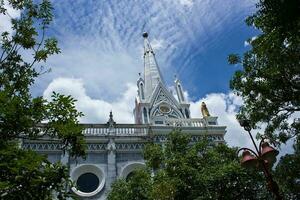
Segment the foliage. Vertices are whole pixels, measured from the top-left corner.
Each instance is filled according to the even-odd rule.
[[[150,166],[155,170],[159,168],[160,168],[161,165],[163,161],[163,152],[161,146],[158,144],[153,144],[149,145],[149,144],[145,146],[144,155],[144,159],[146,160],[146,164]]]
[[[1,171],[0,176],[1,181],[0,182],[1,199],[52,199],[52,194],[50,193],[54,190],[57,191],[57,197],[60,199],[65,199],[69,194],[63,189],[65,188],[68,176],[68,169],[59,163],[54,164],[47,161],[46,157],[39,155],[35,152],[29,150],[27,151],[21,149],[12,143],[5,143],[0,149],[0,167]]]
[[[122,196],[120,199],[159,199],[163,200],[170,199],[227,199],[272,199],[265,186],[265,181],[261,173],[254,171],[247,171],[241,167],[238,161],[235,148],[230,148],[223,144],[215,145],[205,140],[195,144],[190,144],[190,139],[187,134],[183,134],[178,131],[174,131],[168,135],[168,140],[162,147],[157,144],[149,144],[144,153],[147,164],[146,170],[136,172],[133,176],[134,178],[127,180],[119,180],[115,182],[107,199],[117,199]],[[148,195],[146,196],[138,195],[134,197],[129,195],[134,191],[134,185],[140,187],[145,185],[143,193]],[[160,158],[159,162],[152,162],[156,158]],[[157,168],[157,163],[159,163],[160,168]],[[160,151],[161,156],[158,156]]]
[[[300,5],[300,1],[296,0],[260,0],[257,5],[258,9],[256,13],[245,20],[248,25],[260,30],[260,34],[247,41],[251,46],[250,50],[244,53],[242,60],[237,54],[233,54],[228,57],[228,62],[231,64],[241,63],[243,69],[236,72],[230,84],[235,93],[243,97],[244,103],[238,114],[237,118],[246,118],[250,120],[254,129],[262,123],[266,123],[265,136],[274,142],[284,143],[289,139],[295,137],[295,144],[294,142],[295,153],[282,157],[275,170],[275,177],[286,199],[300,199],[300,187],[299,183],[300,177],[299,167],[300,123],[299,117],[300,105]]]
[[[112,184],[113,192],[109,193],[108,195],[108,199],[111,200],[124,200],[135,199],[129,194],[131,191],[130,184],[123,179],[120,179]],[[142,185],[142,182],[141,183]]]
[[[228,56],[228,60],[229,64],[234,64],[242,62],[241,61],[241,60],[238,54],[232,54]]]
[[[0,191],[1,199],[52,199],[54,195],[61,199],[66,197],[62,191],[66,189],[68,176],[67,168],[58,163],[54,164],[49,163],[46,158],[30,151],[19,149],[17,140],[22,139],[30,139],[39,140],[46,135],[49,139],[54,138],[63,144],[63,151],[68,151],[71,156],[83,156],[85,153],[85,147],[82,133],[82,129],[77,120],[83,114],[76,110],[74,105],[75,101],[72,97],[53,93],[50,103],[42,97],[32,97],[30,91],[31,86],[33,85],[36,78],[47,71],[41,65],[46,61],[49,56],[60,52],[55,38],[47,37],[46,32],[53,18],[52,11],[53,9],[49,0],[34,1],[30,0],[18,0],[20,1],[8,0],[9,5],[21,12],[20,17],[11,19],[12,29],[12,33],[2,32],[0,39],[0,149]],[[4,1],[0,0],[0,15],[9,15],[4,5]],[[46,124],[41,124],[41,122],[49,122]]]
[[[112,187],[114,191],[114,192],[108,194],[108,199],[113,200],[130,200],[128,199],[137,200],[144,200],[149,199],[150,194],[149,193],[151,185],[150,175],[151,174],[144,170],[140,170],[135,172],[133,176],[128,180],[127,181],[122,179],[113,183]]]
[[[246,20],[247,25],[251,26],[261,31],[259,35],[248,40],[249,44],[251,45],[251,49],[244,53],[242,60],[235,54],[229,56],[228,60],[230,64],[235,64],[241,62],[243,69],[235,72],[230,84],[235,93],[243,97],[244,103],[239,112],[238,118],[248,118],[252,123],[252,127],[255,127],[261,123],[266,123],[265,135],[274,142],[285,142],[289,139],[295,136],[299,137],[300,129],[300,121],[297,115],[299,116],[300,106],[300,4],[300,0],[260,0],[257,5],[257,12],[253,15],[248,17]]]
[[[295,147],[295,153],[293,154],[288,154],[282,157],[281,158],[277,166],[276,165],[275,176],[277,180],[279,184],[280,182],[280,188],[285,196],[286,199],[300,199],[300,149],[299,147]]]

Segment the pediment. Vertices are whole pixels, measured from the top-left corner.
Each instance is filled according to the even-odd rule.
[[[180,105],[178,102],[170,92],[160,83],[157,86],[152,94],[151,98],[150,99],[151,117],[158,116],[166,116],[174,118],[183,118],[183,116],[181,112],[180,111]],[[169,107],[169,112],[165,111],[165,113],[162,109],[164,106],[167,110],[168,108],[166,107]]]
[[[179,108],[179,104],[178,102],[170,92],[160,83],[156,86],[156,87],[152,94],[152,96],[150,98],[150,106],[152,107],[159,104],[163,102],[169,104],[178,108]]]

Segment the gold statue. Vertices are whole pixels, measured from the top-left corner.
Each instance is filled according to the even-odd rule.
[[[201,107],[201,112],[203,117],[207,117],[211,115],[210,114],[206,105],[204,102],[202,102]]]

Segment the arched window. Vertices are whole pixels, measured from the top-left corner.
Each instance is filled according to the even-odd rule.
[[[184,115],[182,109],[181,108],[179,109],[181,114]]]
[[[143,83],[140,83],[140,86],[141,98],[144,99],[144,90]]]
[[[185,109],[185,114],[187,118],[190,118],[189,113],[187,109]]]
[[[181,85],[178,84],[178,88],[180,97],[178,97],[182,100],[180,101],[184,101],[184,96],[182,90]]]
[[[143,110],[144,119],[144,123],[148,123],[147,109],[145,107]]]

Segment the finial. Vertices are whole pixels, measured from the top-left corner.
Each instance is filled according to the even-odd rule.
[[[180,82],[176,74],[174,74],[174,83],[176,84],[180,83]]]
[[[148,36],[148,33],[146,32],[144,32],[142,36],[145,38],[149,37]]]
[[[106,123],[108,124],[110,128],[115,127],[113,126],[117,123],[113,120],[113,115],[111,110],[109,116],[109,121]]]
[[[203,117],[209,117],[210,115],[210,114],[206,105],[205,102],[202,102],[201,107],[201,112]]]

